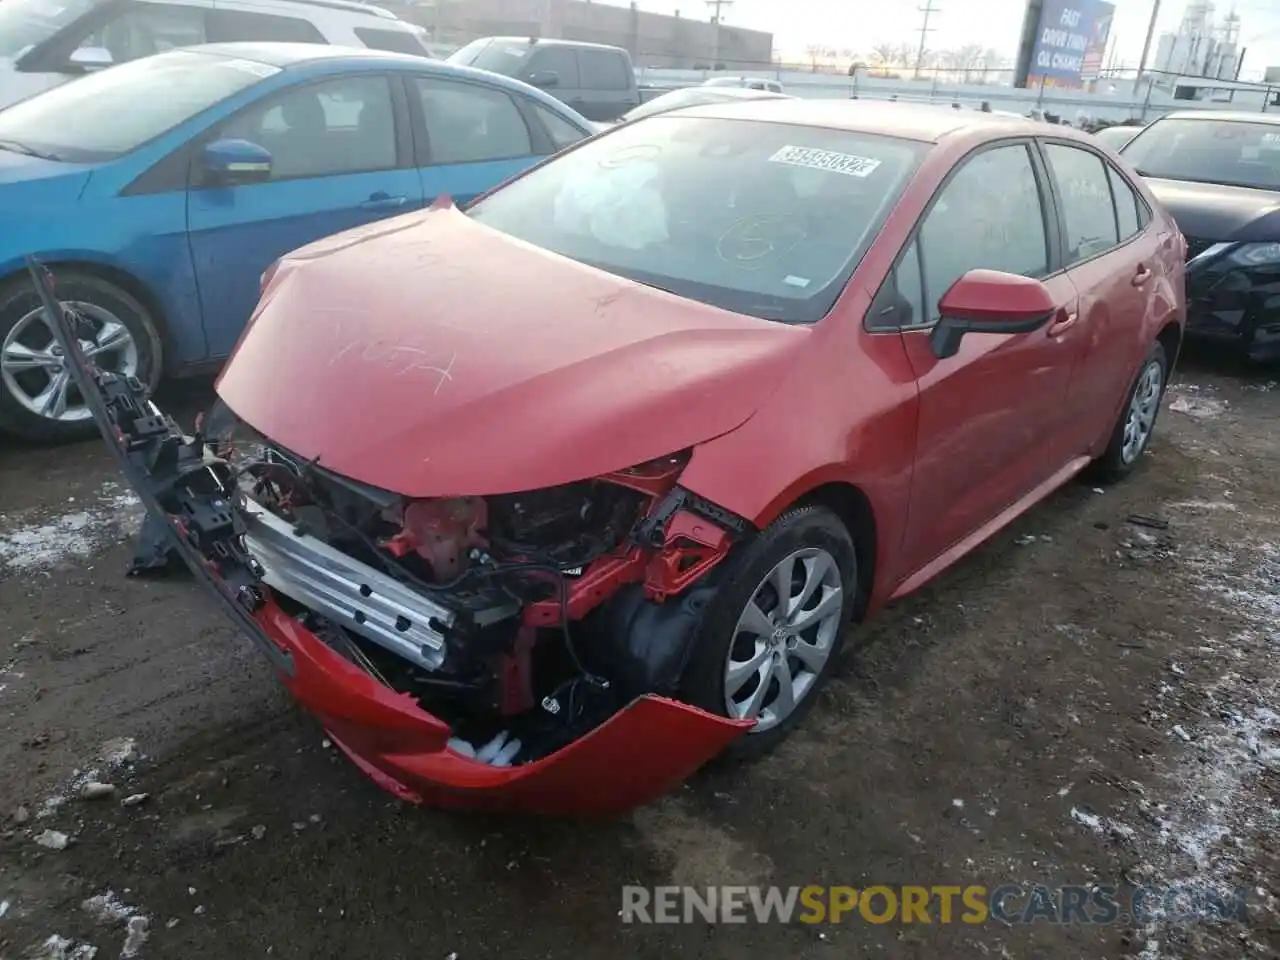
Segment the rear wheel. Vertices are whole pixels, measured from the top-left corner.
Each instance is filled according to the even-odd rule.
[[[810,507],[789,511],[759,535],[736,559],[708,607],[683,686],[689,701],[721,716],[757,721],[754,727],[728,750],[730,755],[746,759],[765,754],[783,740],[807,713],[837,660],[854,605],[857,580],[855,547],[844,524],[826,508]]]
[[[1106,450],[1095,463],[1095,474],[1102,482],[1115,482],[1125,478],[1132,472],[1151,441],[1160,407],[1167,385],[1168,359],[1163,346],[1157,341],[1150,348],[1130,389],[1125,406],[1115,426]]]
[[[26,278],[0,288],[0,430],[32,440],[59,443],[95,436],[96,428],[88,408],[75,385],[33,286]],[[91,274],[59,270],[56,274],[58,295],[67,309],[82,317],[95,335],[80,342],[83,350],[100,369],[136,377],[153,390],[162,368],[162,346],[156,327],[144,306],[117,285]]]

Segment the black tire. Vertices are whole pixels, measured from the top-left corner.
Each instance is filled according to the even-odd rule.
[[[1150,347],[1125,397],[1125,401],[1105,451],[1092,465],[1092,478],[1101,483],[1115,483],[1128,477],[1134,470],[1149,447],[1154,434],[1159,411],[1168,385],[1169,363],[1165,349],[1158,341]],[[1158,365],[1160,372],[1159,397],[1150,429],[1136,454],[1127,460],[1124,454],[1126,423],[1135,394],[1148,371],[1154,365]]]
[[[805,507],[788,511],[743,548],[720,578],[720,586],[707,607],[681,686],[685,700],[720,716],[730,716],[725,694],[725,671],[740,617],[769,573],[794,551],[809,548],[822,548],[836,560],[843,597],[842,617],[828,656],[808,690],[790,714],[769,729],[758,733],[753,731],[739,738],[725,753],[729,759],[752,759],[770,752],[795,729],[816,701],[836,664],[856,605],[858,581],[856,551],[848,529],[835,514],[823,507]]]
[[[113,283],[91,274],[77,271],[61,271],[54,268],[58,294],[60,300],[80,302],[100,307],[115,316],[131,335],[138,352],[138,377],[151,391],[157,386],[163,366],[163,347],[156,325],[146,308],[133,296]],[[57,421],[34,413],[17,400],[4,377],[0,375],[0,430],[25,439],[45,443],[64,443],[97,436],[97,428],[91,418],[73,421]],[[40,305],[35,287],[24,277],[0,287],[0,345],[21,319]]]

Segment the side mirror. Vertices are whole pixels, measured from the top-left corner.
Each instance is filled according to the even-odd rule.
[[[81,47],[71,54],[68,62],[72,67],[85,72],[90,72],[107,68],[114,64],[114,57],[108,49],[100,47]]]
[[[201,167],[209,183],[226,186],[263,182],[270,179],[272,172],[272,155],[264,148],[249,141],[237,139],[225,139],[212,142],[205,146],[201,155]]]
[[[1047,287],[1039,280],[993,270],[975,269],[963,275],[945,292],[939,303],[940,318],[930,334],[930,344],[934,354],[939,360],[954,356],[958,351],[961,339],[966,333],[1010,334],[1029,333],[1045,325],[1058,310],[1058,305]]]
[[[531,85],[540,88],[544,88],[558,87],[560,82],[559,74],[554,71],[535,71],[528,75],[527,82]]]

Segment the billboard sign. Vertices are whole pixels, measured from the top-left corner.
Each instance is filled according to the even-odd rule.
[[[1028,73],[1031,79],[1055,86],[1075,86],[1080,84],[1085,67],[1085,57],[1094,39],[1094,26],[1102,14],[1114,11],[1113,5],[1102,0],[1045,0]]]
[[[1115,11],[1115,3],[1099,1],[1096,5],[1097,11],[1092,26],[1089,43],[1084,53],[1081,75],[1081,80],[1088,81],[1096,80],[1101,74],[1112,27]]]

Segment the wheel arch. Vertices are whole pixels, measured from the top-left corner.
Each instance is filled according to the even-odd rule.
[[[1156,340],[1161,344],[1165,351],[1170,372],[1173,369],[1179,356],[1183,341],[1184,333],[1182,326],[1176,320],[1170,320],[1163,327],[1156,336]]]
[[[167,363],[171,343],[166,316],[158,296],[138,277],[124,268],[99,260],[85,259],[70,255],[62,257],[41,258],[41,263],[54,272],[56,278],[58,269],[69,270],[95,277],[115,285],[135,299],[146,309],[160,342],[162,371]],[[22,281],[25,267],[12,270],[0,278],[0,287]]]
[[[871,500],[861,488],[846,481],[828,481],[811,488],[786,508],[817,506],[824,507],[834,513],[845,526],[853,540],[857,562],[858,594],[853,616],[859,620],[865,615],[875,584],[879,545],[878,538],[879,532]]]

